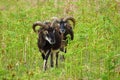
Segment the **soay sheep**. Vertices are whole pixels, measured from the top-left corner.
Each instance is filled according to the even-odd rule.
[[[75,28],[75,19],[74,18],[70,16],[71,17],[67,17],[59,19],[60,18],[54,17],[51,19],[56,20],[58,21],[60,26],[59,27],[59,31],[62,36],[62,42],[61,51],[65,52],[66,54],[67,50],[67,43],[68,45],[67,37],[68,33],[70,36],[72,41],[74,39],[74,35],[73,28],[74,26]],[[72,21],[73,22],[73,26],[69,23],[69,21]],[[64,59],[64,56],[60,57]]]
[[[47,22],[43,23],[39,21],[38,21],[33,24],[33,29],[35,33],[36,31],[36,26],[40,26],[41,28],[37,31],[38,33],[38,44],[37,42],[39,50],[42,54],[42,57],[44,61],[43,66],[43,70],[45,71],[47,67],[47,61],[50,54],[51,56],[51,58],[50,63],[52,68],[54,63],[53,62],[53,54],[57,55],[56,56],[56,66],[58,66],[58,56],[59,50],[61,46],[61,34],[60,36],[58,29],[57,31],[56,24],[57,24],[56,20],[55,20],[51,22]]]

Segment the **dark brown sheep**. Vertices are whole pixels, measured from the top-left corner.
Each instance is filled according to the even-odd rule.
[[[61,35],[60,35],[58,30],[57,29],[55,25],[57,24],[55,19],[54,21],[45,23],[43,23],[39,21],[38,21],[33,24],[33,29],[35,33],[36,31],[35,27],[37,26],[41,26],[41,27],[38,31],[38,45],[39,51],[42,53],[42,57],[44,61],[43,68],[44,72],[46,70],[47,66],[47,61],[50,54],[51,56],[51,67],[53,67],[53,55],[55,52],[56,56],[56,66],[58,66],[58,56],[59,50],[61,46]]]
[[[66,54],[67,50],[67,43],[68,45],[67,37],[68,33],[70,36],[72,41],[74,38],[74,34],[73,29],[75,26],[75,19],[72,17],[67,17],[59,19],[60,18],[54,17],[51,19],[56,20],[59,22],[59,31],[62,37],[62,42],[61,51],[65,52]],[[73,26],[68,22],[71,21],[73,22]],[[62,56],[63,58],[65,57],[63,56]]]

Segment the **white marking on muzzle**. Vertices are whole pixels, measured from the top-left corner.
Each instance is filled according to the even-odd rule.
[[[51,38],[48,38],[46,35],[45,39],[51,44],[55,44],[55,40],[54,42],[51,42]]]

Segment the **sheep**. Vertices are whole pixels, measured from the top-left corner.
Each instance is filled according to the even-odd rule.
[[[37,42],[40,53],[41,52],[43,60],[44,60],[43,69],[45,71],[47,67],[47,61],[50,54],[51,56],[50,64],[52,68],[54,63],[53,62],[53,55],[55,52],[56,58],[56,68],[58,65],[58,55],[61,44],[61,39],[62,41],[61,36],[62,35],[60,35],[58,30],[57,29],[55,25],[56,25],[56,20],[55,20],[51,22],[47,22],[43,23],[39,21],[35,22],[32,27],[34,32],[36,32],[35,26],[36,27],[37,26],[41,26],[41,28],[37,31],[38,33],[38,44]]]
[[[67,51],[67,43],[68,45],[67,37],[68,33],[70,36],[72,41],[74,38],[74,34],[73,29],[74,25],[75,27],[75,19],[74,18],[70,16],[71,17],[67,17],[59,19],[57,17],[53,17],[52,20],[57,20],[59,22],[60,28],[59,26],[59,31],[62,37],[62,45],[60,50],[66,53]],[[72,21],[73,22],[73,26],[72,28],[72,25],[67,21]],[[61,58],[65,59],[64,56],[61,56]]]

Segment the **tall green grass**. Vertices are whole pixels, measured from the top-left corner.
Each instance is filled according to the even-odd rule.
[[[37,0],[1,0],[0,3],[0,80],[62,80],[115,80],[119,80],[120,78],[120,35],[120,16],[118,4],[116,1],[112,0],[94,0],[96,1],[90,0],[77,0],[76,2],[71,0],[69,1],[59,1],[56,3],[52,0],[47,1]],[[34,21],[41,20],[39,21],[49,20],[49,19],[54,16],[60,17],[69,16],[73,16],[76,20],[76,25],[74,29],[74,33],[75,37],[73,41],[69,41],[68,47],[68,51],[65,55],[65,62],[61,62],[59,59],[59,67],[57,68],[52,68],[48,67],[47,71],[45,72],[42,71],[43,60],[42,61],[41,55],[37,47],[37,34],[34,33],[32,29],[32,25]],[[59,53],[62,54],[64,53]]]

